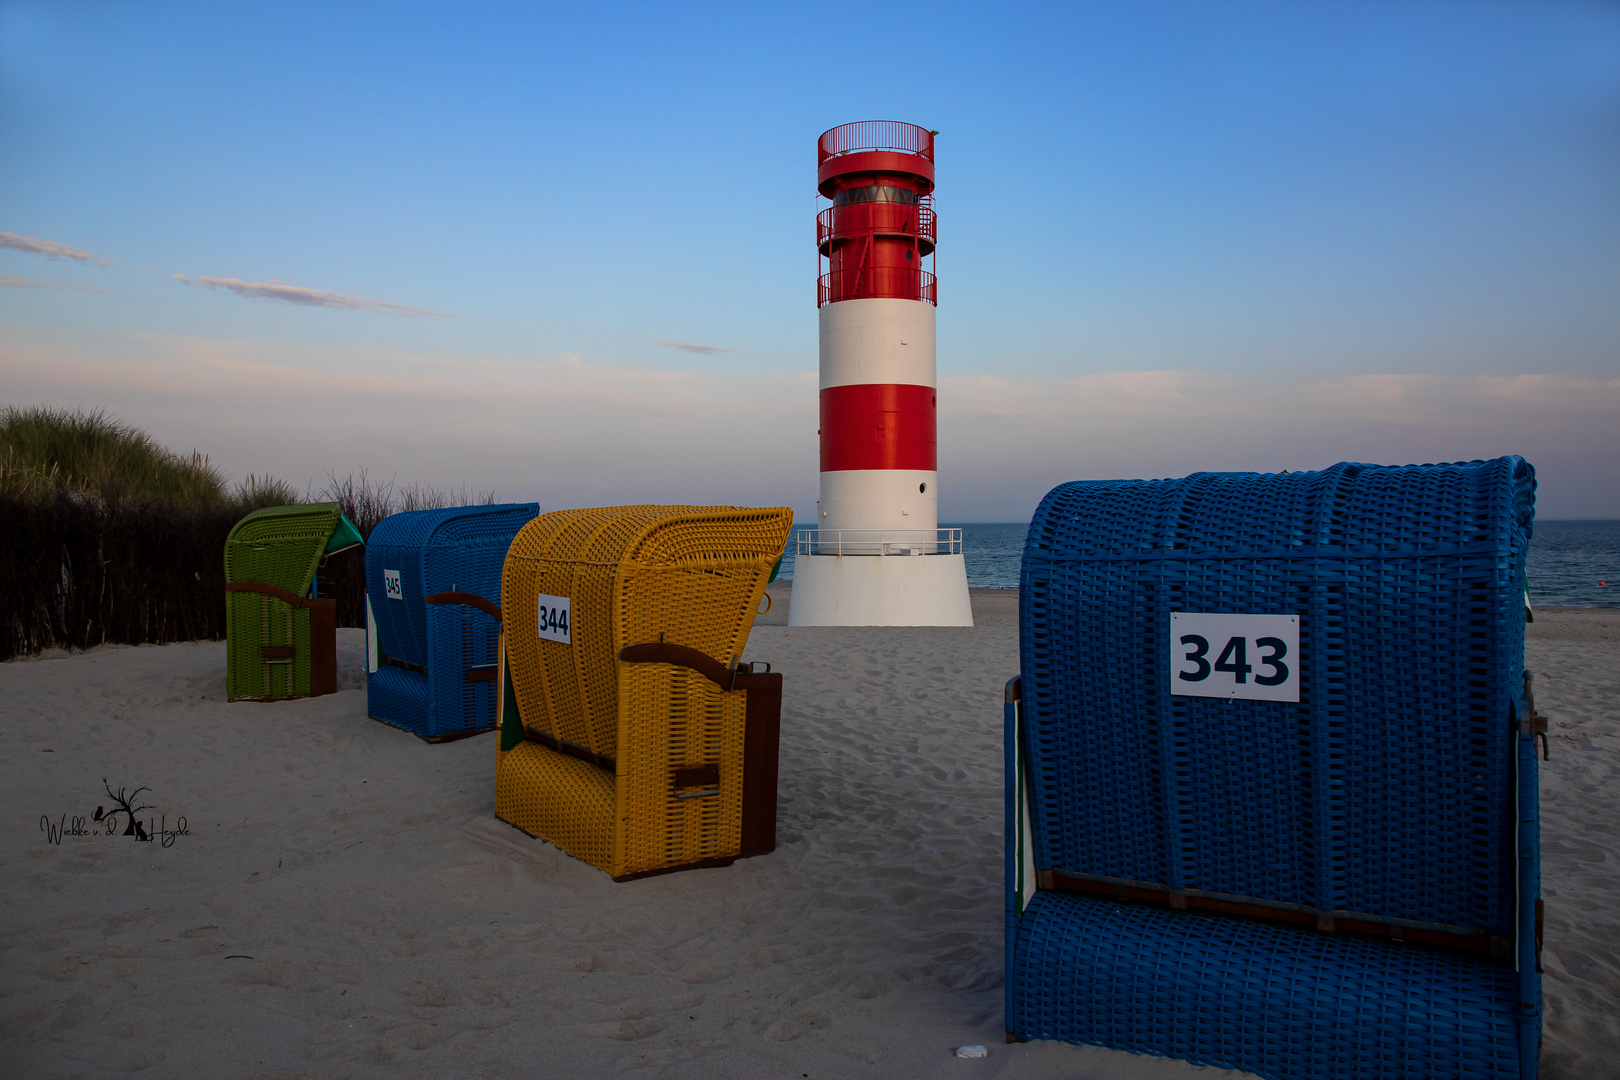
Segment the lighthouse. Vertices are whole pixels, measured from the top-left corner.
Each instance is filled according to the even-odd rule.
[[[831,203],[817,216],[819,337],[820,496],[814,528],[798,532],[789,625],[877,625],[972,626],[960,530],[938,528],[935,320],[937,284],[931,267],[936,244],[934,132],[908,123],[864,120],[831,128],[818,139],[818,193]]]

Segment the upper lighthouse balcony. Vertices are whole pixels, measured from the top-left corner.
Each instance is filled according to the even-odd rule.
[[[827,259],[827,270],[819,276],[818,303],[886,298],[937,303],[935,277],[923,263],[935,254],[938,230],[933,206],[935,133],[913,124],[890,121],[862,121],[831,128],[818,139],[818,191],[833,204],[817,215],[818,260]]]
[[[934,187],[934,133],[917,125],[894,121],[860,121],[837,126],[823,133],[818,141],[818,188],[825,197],[834,198],[839,186],[838,178],[854,173],[874,174],[891,173],[911,179],[913,188],[926,195]]]

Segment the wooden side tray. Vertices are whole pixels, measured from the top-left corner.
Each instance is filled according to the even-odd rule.
[[[775,850],[779,773],[780,726],[783,675],[768,671],[755,671],[756,665],[741,663],[730,669],[697,649],[658,642],[625,647],[617,655],[621,661],[637,663],[667,663],[699,672],[725,691],[743,691],[746,695],[743,764],[742,819],[738,854],[618,876],[616,882],[697,868],[727,866],[737,859],[767,854]]]

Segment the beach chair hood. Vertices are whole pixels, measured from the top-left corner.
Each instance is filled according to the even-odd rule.
[[[320,564],[330,555],[364,544],[359,531],[334,502],[263,508],[244,517],[228,534],[224,556],[227,582],[256,581],[272,584],[300,596],[306,595]]]

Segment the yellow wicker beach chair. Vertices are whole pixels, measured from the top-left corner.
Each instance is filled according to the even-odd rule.
[[[531,835],[545,839],[618,880],[730,862],[774,849],[781,675],[739,662],[765,588],[792,528],[791,510],[726,507],[633,506],[553,512],[536,518],[519,531],[506,556],[502,588],[503,620],[496,815]]]

